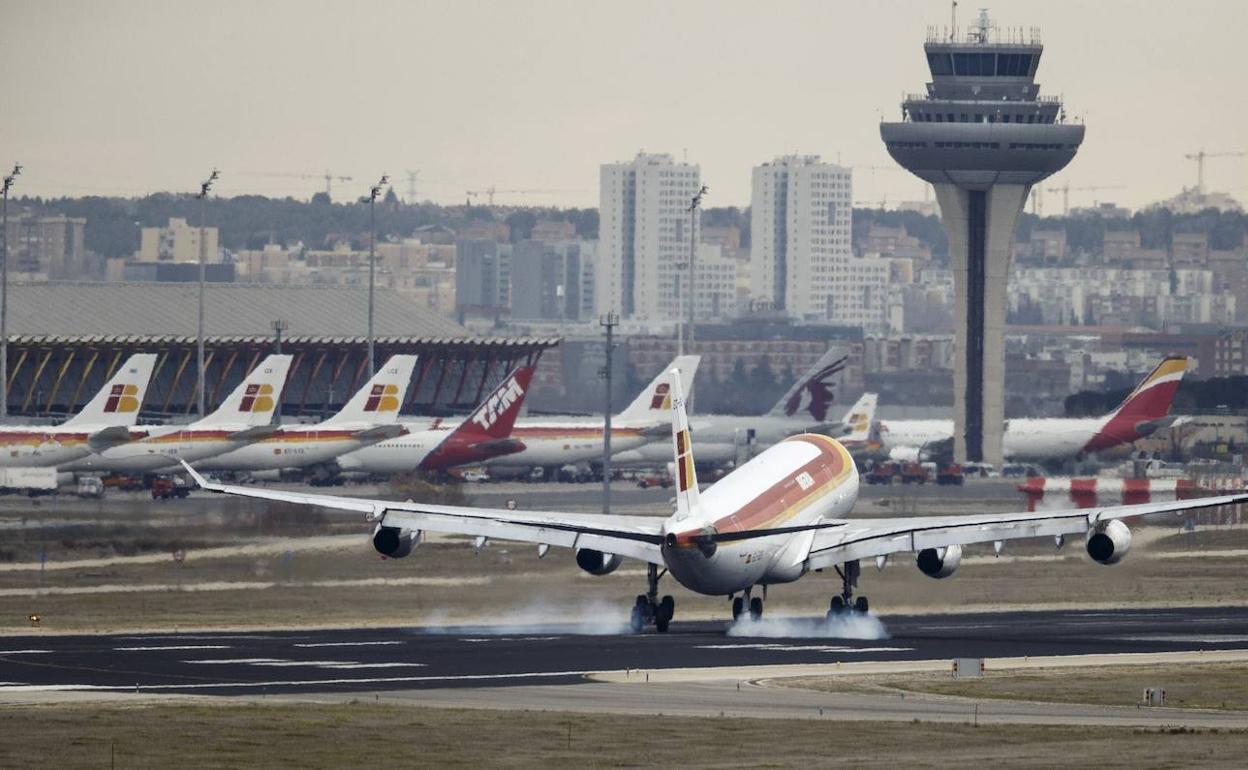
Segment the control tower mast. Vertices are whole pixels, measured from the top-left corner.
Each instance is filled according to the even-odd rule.
[[[1041,96],[1034,80],[1043,49],[1037,29],[1001,29],[993,24],[984,10],[969,30],[929,28],[925,51],[932,80],[924,93],[908,95],[901,105],[902,121],[881,123],[880,130],[888,152],[898,163],[933,186],[948,235],[956,296],[954,392],[955,410],[954,452],[956,460],[1002,463],[1004,424],[1004,341],[1007,279],[1017,221],[1032,185],[1068,165],[1084,137],[1084,126],[1067,123],[1061,99]]]

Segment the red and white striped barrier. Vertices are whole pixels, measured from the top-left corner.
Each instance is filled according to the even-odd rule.
[[[1108,477],[1072,478],[1031,477],[1016,488],[1027,497],[1029,512],[1046,511],[1114,505],[1128,505],[1196,498],[1209,494],[1243,490],[1245,483],[1240,479],[1232,477],[1202,480],[1200,484],[1188,479],[1125,479]],[[1221,511],[1211,511],[1209,517],[1201,516],[1202,523],[1240,523],[1240,506],[1227,506]]]

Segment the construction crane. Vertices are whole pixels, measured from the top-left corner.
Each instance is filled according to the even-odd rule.
[[[333,181],[346,182],[354,181],[352,176],[334,175],[328,170],[326,170],[322,173],[295,173],[273,172],[245,172],[244,175],[249,176],[278,177],[306,179],[323,179],[325,183],[325,190],[326,194],[332,197],[332,185]]]
[[[1190,153],[1183,156],[1187,159],[1196,161],[1197,169],[1197,175],[1196,192],[1204,194],[1204,165],[1206,158],[1233,157],[1241,157],[1248,156],[1248,151],[1207,152],[1203,149],[1194,153]]]
[[[1061,192],[1063,196],[1063,216],[1069,216],[1069,192],[1073,190],[1076,191],[1090,191],[1110,189],[1124,189],[1125,185],[1093,185],[1072,187],[1067,181],[1062,187],[1052,187],[1048,188],[1048,192],[1056,193]]]
[[[494,204],[494,198],[496,194],[518,194],[522,195],[537,194],[551,194],[556,193],[579,192],[579,190],[559,189],[500,189],[492,186],[484,190],[472,191],[466,191],[469,206],[473,198],[484,196],[486,197],[487,205],[492,207]]]

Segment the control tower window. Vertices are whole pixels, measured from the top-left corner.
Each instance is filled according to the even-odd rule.
[[[996,76],[1021,77],[1029,75],[1031,66],[1031,54],[1001,54],[997,57],[996,68]]]
[[[947,76],[953,74],[953,68],[949,53],[929,53],[928,58],[930,71],[933,76]]]
[[[995,54],[987,53],[955,53],[953,56],[955,73],[959,76],[993,76],[995,72]]]

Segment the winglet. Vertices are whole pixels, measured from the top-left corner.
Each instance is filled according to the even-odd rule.
[[[671,386],[672,429],[676,471],[677,503],[677,517],[683,519],[695,514],[700,510],[699,492],[688,418],[686,411],[680,372],[674,368],[669,371]]]
[[[211,491],[215,485],[210,482],[200,474],[184,459],[178,460],[199,488]]]

